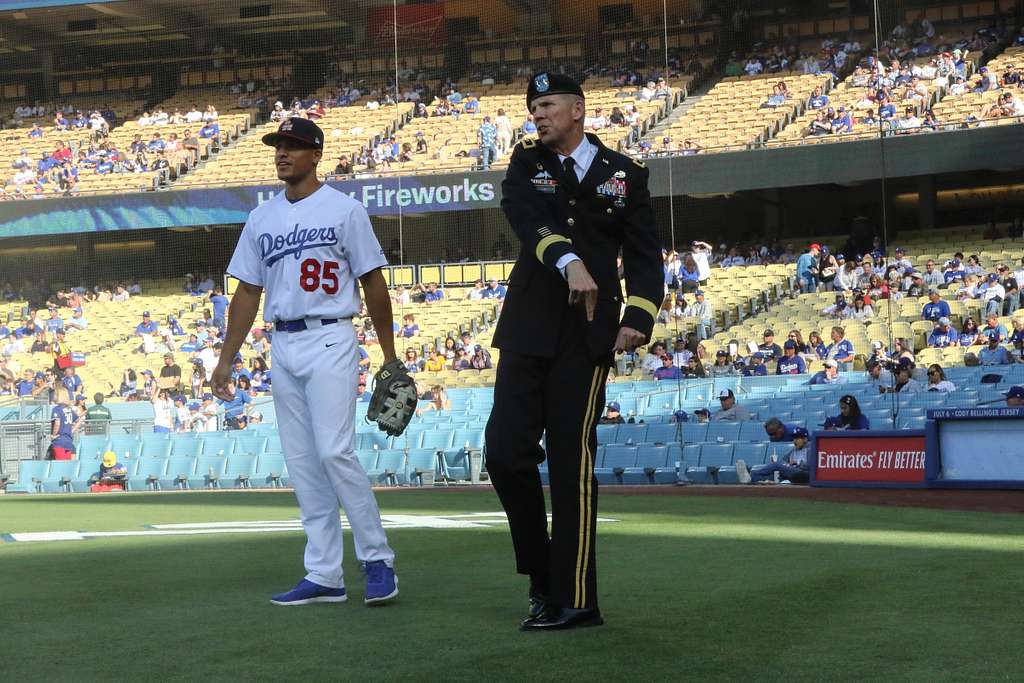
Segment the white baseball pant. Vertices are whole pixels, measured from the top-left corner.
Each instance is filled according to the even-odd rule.
[[[357,339],[350,319],[321,327],[319,320],[307,320],[308,329],[296,332],[276,331],[273,336],[272,353],[273,393],[280,436],[290,479],[299,503],[302,523],[307,536],[304,560],[308,580],[326,587],[339,588],[344,586],[342,569],[343,537],[338,507],[342,506],[352,532],[357,560],[370,562],[384,560],[388,566],[393,566],[394,554],[388,544],[376,501],[365,473],[355,454],[355,398],[357,382]]]

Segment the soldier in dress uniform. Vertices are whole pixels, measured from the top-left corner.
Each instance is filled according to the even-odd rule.
[[[518,573],[530,576],[529,611],[520,629],[534,632],[603,624],[597,601],[595,565],[597,486],[593,473],[597,422],[605,402],[605,384],[616,351],[631,351],[648,341],[663,295],[662,257],[648,187],[648,170],[643,164],[605,147],[597,136],[584,134],[585,101],[580,86],[568,77],[544,72],[531,78],[526,105],[535,118],[539,139],[524,139],[514,150],[503,186],[502,207],[521,244],[492,345],[502,350],[497,370],[494,405],[486,431],[488,472],[509,519]],[[546,459],[550,483],[552,524],[550,537],[538,465]],[[623,294],[616,266],[621,253],[627,296]]]

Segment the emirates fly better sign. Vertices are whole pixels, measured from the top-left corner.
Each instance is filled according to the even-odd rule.
[[[825,482],[915,483],[923,483],[925,479],[925,437],[920,435],[865,437],[841,436],[821,434],[817,436],[815,454],[815,480]]]

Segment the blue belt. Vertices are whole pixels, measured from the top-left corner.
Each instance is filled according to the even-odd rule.
[[[308,327],[305,319],[297,319],[299,320],[279,321],[274,322],[275,331],[290,332],[297,332],[306,330]],[[321,326],[331,325],[337,323],[339,319],[331,318],[320,319]]]

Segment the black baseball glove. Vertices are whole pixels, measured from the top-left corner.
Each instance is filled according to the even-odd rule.
[[[376,422],[380,430],[392,436],[397,436],[403,433],[414,415],[417,404],[417,396],[415,384],[400,360],[395,359],[385,364],[375,375],[375,385],[367,412],[367,420]]]

